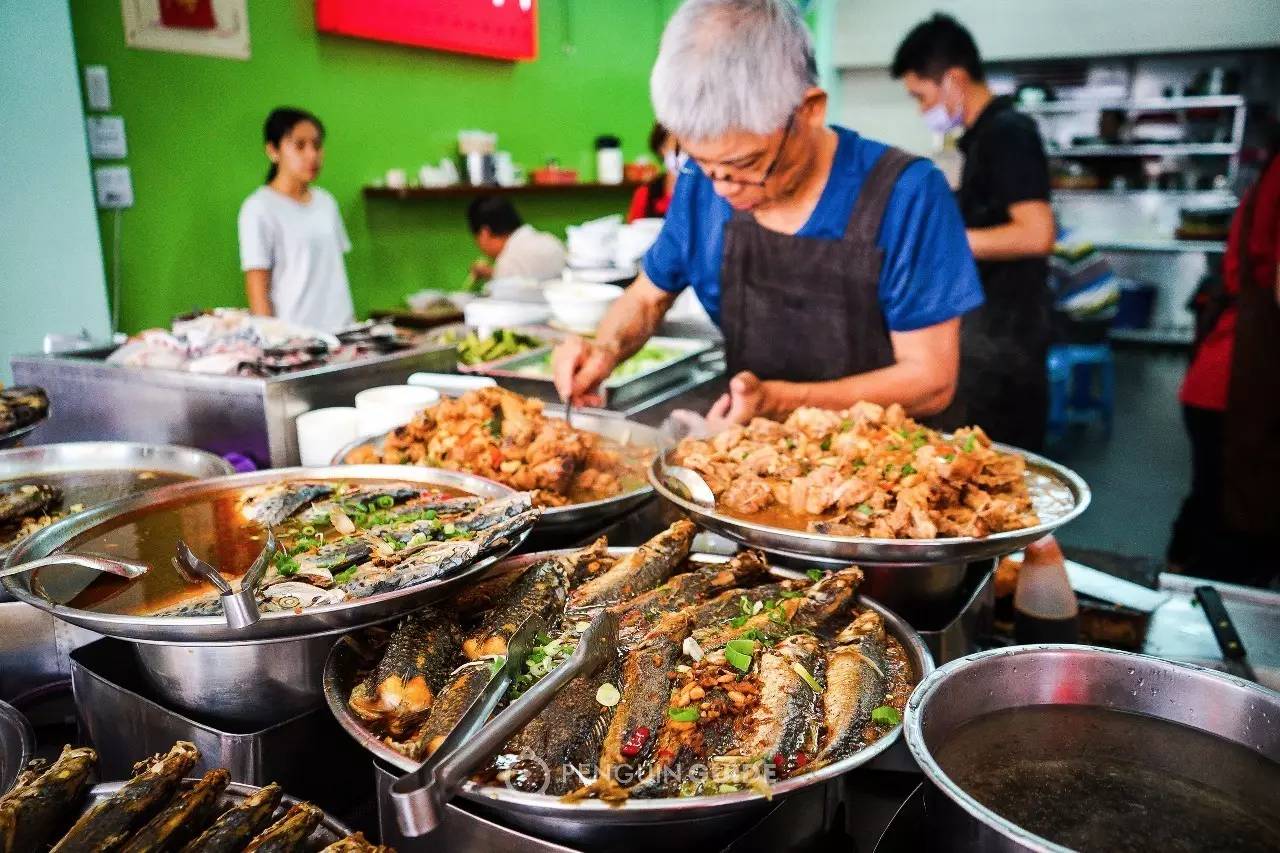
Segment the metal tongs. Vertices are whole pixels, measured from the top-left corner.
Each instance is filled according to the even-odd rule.
[[[192,582],[206,581],[214,586],[221,596],[226,623],[233,629],[242,629],[261,621],[261,616],[254,593],[279,545],[272,530],[268,529],[266,545],[239,581],[239,590],[234,589],[215,567],[197,557],[183,539],[178,540],[173,564],[180,574]]]
[[[415,837],[427,834],[437,828],[443,819],[445,805],[472,772],[545,708],[562,688],[576,677],[593,673],[608,660],[617,656],[617,616],[605,610],[599,613],[581,636],[571,656],[490,721],[489,717],[520,674],[538,633],[545,628],[544,621],[535,616],[528,617],[508,644],[508,652],[500,667],[438,748],[417,770],[395,781],[390,790],[400,829],[406,836]]]

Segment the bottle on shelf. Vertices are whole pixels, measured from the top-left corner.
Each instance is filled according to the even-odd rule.
[[[1027,546],[1014,595],[1015,626],[1015,639],[1019,644],[1038,643],[1073,643],[1079,641],[1078,603],[1065,568],[1065,558],[1054,536],[1047,536]]]

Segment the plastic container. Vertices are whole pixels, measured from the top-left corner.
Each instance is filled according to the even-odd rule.
[[[603,135],[596,138],[595,142],[597,166],[597,181],[602,184],[621,184],[624,176],[624,163],[620,139],[611,135]]]
[[[492,299],[476,299],[466,304],[463,310],[466,324],[477,329],[478,334],[482,336],[490,334],[494,329],[525,325],[534,325],[545,323],[552,315],[552,311],[546,304],[531,302],[522,302]]]
[[[1015,638],[1019,644],[1046,643],[1079,643],[1079,609],[1077,599],[1066,571],[1064,555],[1053,536],[1047,536],[1027,546],[1018,577],[1014,598],[1015,622]]]
[[[360,435],[357,409],[353,407],[330,407],[312,410],[298,416],[295,421],[301,465],[322,467],[328,465],[338,450],[355,440]]]
[[[557,324],[571,331],[585,333],[594,332],[612,304],[622,295],[622,289],[612,285],[568,280],[546,286],[544,293]]]
[[[358,434],[352,438],[382,434],[410,422],[419,411],[439,401],[441,394],[430,388],[406,385],[392,385],[372,388],[358,393],[355,397],[355,405],[358,415],[357,425]],[[329,454],[330,460],[342,445],[338,445]]]

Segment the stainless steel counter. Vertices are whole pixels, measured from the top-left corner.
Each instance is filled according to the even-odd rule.
[[[176,444],[202,448],[218,454],[236,452],[252,458],[260,467],[284,467],[300,464],[294,421],[298,415],[315,408],[351,404],[356,392],[379,385],[404,383],[410,374],[421,371],[453,371],[454,359],[452,347],[420,346],[401,352],[267,378],[206,375],[179,371],[117,367],[104,363],[107,352],[79,353],[62,356],[16,356],[11,362],[16,382],[44,387],[51,400],[51,416],[27,440],[27,444],[110,439]]]

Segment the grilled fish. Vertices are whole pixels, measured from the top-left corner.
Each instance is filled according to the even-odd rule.
[[[361,598],[399,589],[450,573],[473,562],[480,552],[476,543],[464,539],[433,543],[400,563],[388,566],[378,566],[370,562],[359,566],[351,580],[342,585],[349,598]]]
[[[6,797],[14,792],[35,782],[48,768],[48,759],[38,758],[30,761],[18,775],[8,792],[4,792]]]
[[[659,585],[669,577],[688,555],[697,529],[691,522],[682,519],[620,560],[604,573],[593,578],[574,590],[569,601],[570,608],[582,608],[616,603]]]
[[[374,844],[366,839],[362,833],[358,833],[337,841],[322,849],[319,853],[394,853],[392,848]]]
[[[453,619],[434,609],[428,608],[406,617],[392,635],[377,667],[352,690],[348,705],[354,713],[377,730],[386,732],[397,739],[405,737],[425,718],[435,697],[446,681],[461,644],[460,630]]]
[[[736,754],[770,762],[776,771],[785,773],[798,764],[802,765],[816,748],[810,722],[814,719],[819,695],[801,672],[816,680],[814,673],[819,656],[819,641],[812,635],[791,635],[760,655],[756,680],[758,687],[758,701],[742,722],[742,735],[735,750]]]
[[[273,527],[279,525],[307,506],[318,500],[329,497],[334,491],[334,486],[325,483],[286,482],[265,486],[244,498],[241,509],[242,514],[248,519],[264,526]]]
[[[25,853],[43,848],[51,840],[50,836],[65,823],[79,805],[97,761],[97,754],[93,749],[65,747],[54,764],[36,778],[14,788],[0,799],[0,853]]]
[[[225,812],[202,834],[182,848],[181,853],[237,853],[264,828],[271,823],[271,819],[281,800],[283,792],[279,785],[272,783],[249,796],[241,803]]]
[[[563,609],[567,593],[567,582],[563,562],[555,557],[548,557],[535,564],[510,588],[477,629],[467,636],[462,645],[465,656],[472,661],[483,657],[506,654],[508,643],[519,627],[531,615],[536,614],[546,621]]]
[[[758,552],[748,551],[736,556],[727,563],[700,567],[694,571],[673,575],[661,586],[612,606],[619,619],[620,644],[629,648],[638,638],[637,634],[647,630],[651,621],[665,612],[674,611],[716,595],[726,590],[753,583],[765,575],[767,568],[763,555]]]
[[[0,486],[0,525],[16,524],[27,518],[41,516],[62,500],[62,491],[53,485],[34,483],[15,483]]]
[[[738,637],[749,635],[775,641],[793,633],[796,628],[814,629],[846,609],[849,605],[863,577],[862,571],[854,566],[827,575],[798,594],[792,593],[786,597],[768,600],[758,610],[752,605],[752,613],[745,620],[739,619],[694,631],[694,638],[704,650],[718,648]]]
[[[574,562],[572,571],[569,575],[569,583],[571,588],[576,588],[588,580],[608,570],[614,562],[607,558],[608,541],[604,536],[598,538],[589,546],[578,553],[578,557]]]
[[[859,614],[836,638],[836,647],[826,655],[826,690],[823,697],[824,734],[819,751],[811,765],[815,768],[839,759],[852,752],[863,740],[874,709],[884,703],[887,685],[886,637],[883,617],[872,609]]]
[[[228,770],[219,768],[210,771],[189,790],[180,794],[166,807],[131,838],[122,849],[122,853],[159,853],[163,851],[176,849],[202,831],[217,814],[220,796],[229,783],[230,778]]]
[[[180,783],[199,758],[199,751],[189,742],[179,741],[168,752],[135,765],[135,775],[117,792],[85,813],[52,849],[57,853],[79,853],[83,851],[108,851],[117,849],[129,836],[133,829],[146,821],[169,800]]]
[[[425,723],[408,743],[391,745],[403,750],[410,758],[424,759],[434,752],[489,682],[492,673],[489,660],[482,660],[465,664],[457,669],[435,700]]]
[[[298,514],[298,519],[307,524],[327,523],[335,510],[347,513],[349,509],[364,512],[370,512],[401,504],[419,497],[423,494],[423,489],[410,486],[372,486],[343,493],[340,497],[315,503]],[[392,505],[383,507],[380,498],[390,498]],[[414,510],[426,509],[426,506],[414,506]]]
[[[601,705],[596,698],[598,688],[605,683],[617,684],[620,666],[615,658],[596,673],[581,675],[565,686],[539,714],[507,743],[494,761],[494,768],[503,783],[517,790],[561,796],[578,787],[589,777],[594,775],[599,753],[614,710]]]
[[[622,698],[613,715],[601,750],[596,793],[605,800],[625,797],[624,789],[653,772],[655,748],[658,734],[667,719],[671,687],[669,673],[680,660],[683,644],[691,628],[690,614],[686,610],[664,616],[639,645],[628,653],[622,664],[620,689]]]
[[[0,389],[0,432],[6,432],[29,425],[43,418],[48,409],[48,399],[44,389],[34,386],[15,386],[5,389]]]
[[[282,818],[252,839],[242,853],[299,853],[306,849],[308,839],[323,819],[324,815],[320,809],[308,803],[295,803]]]

